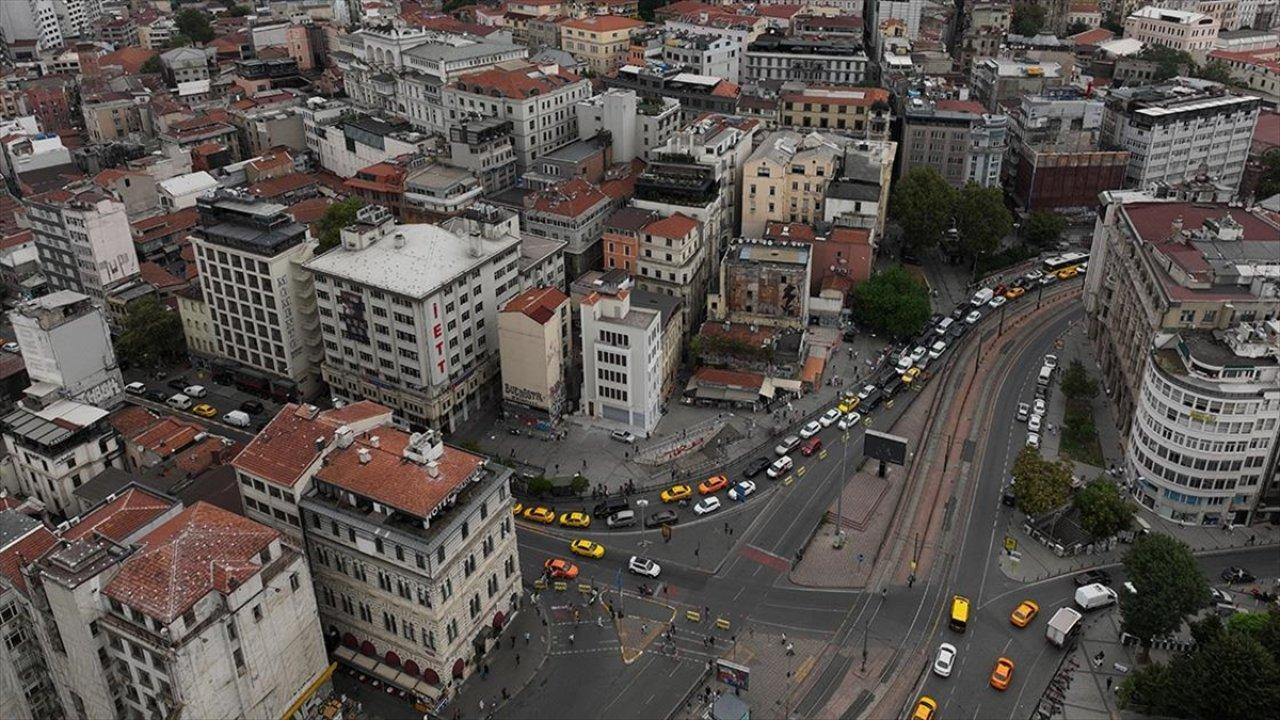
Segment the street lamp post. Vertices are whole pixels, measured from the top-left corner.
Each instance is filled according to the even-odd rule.
[[[869,618],[864,621],[864,628],[862,653],[861,672],[866,673],[866,666],[868,655],[867,637],[869,629]]]
[[[837,530],[836,534],[835,545],[837,549],[843,547],[844,536],[842,520],[842,503],[843,491],[847,478],[847,454],[849,439],[849,434],[847,430],[843,433],[842,463],[840,477],[840,481],[837,488],[837,509],[836,526]]]

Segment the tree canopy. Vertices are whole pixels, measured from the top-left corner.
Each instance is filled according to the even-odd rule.
[[[1034,211],[1029,217],[1023,229],[1023,234],[1027,242],[1040,247],[1048,246],[1058,241],[1066,227],[1066,219],[1057,213],[1045,211]]]
[[[1004,202],[1002,189],[998,187],[983,187],[971,181],[959,192],[955,206],[955,224],[962,246],[970,257],[989,254],[999,249],[1000,240],[1012,231],[1012,216]]]
[[[1256,199],[1265,199],[1280,193],[1280,148],[1272,148],[1265,153],[1262,158],[1263,169],[1255,193]]]
[[[1013,492],[1019,509],[1026,514],[1034,517],[1050,511],[1063,505],[1068,501],[1072,476],[1070,463],[1060,460],[1055,462],[1044,459],[1036,449],[1029,447],[1024,447],[1016,458],[1012,471],[1014,481]]]
[[[316,252],[321,253],[337,246],[340,242],[342,229],[355,222],[357,213],[365,204],[360,198],[349,198],[329,206],[318,222],[318,230],[317,234],[319,245]]]
[[[155,298],[148,297],[133,302],[128,306],[122,325],[122,330],[115,343],[116,350],[120,357],[136,367],[160,367],[181,359],[186,351],[184,332],[179,314],[167,308]]]
[[[1101,540],[1112,536],[1130,527],[1134,514],[1134,506],[1123,494],[1115,483],[1105,478],[1099,478],[1088,484],[1073,496],[1073,503],[1080,515],[1081,527],[1095,540]]]
[[[1208,80],[1226,85],[1231,85],[1236,83],[1232,76],[1230,67],[1220,60],[1212,60],[1207,63],[1198,67],[1193,71],[1192,75],[1197,78]]]
[[[1097,382],[1090,377],[1083,364],[1079,359],[1075,359],[1069,364],[1062,377],[1061,388],[1064,395],[1070,399],[1089,400],[1095,397],[1098,391]]]
[[[175,21],[178,29],[181,34],[199,43],[207,43],[216,36],[207,17],[202,12],[189,8],[181,11],[177,14]]]
[[[853,289],[853,313],[858,322],[877,331],[896,337],[909,337],[918,333],[928,321],[931,311],[927,290],[899,264],[877,273]]]
[[[1046,9],[1040,5],[1029,3],[1019,3],[1014,6],[1010,26],[1010,33],[1025,36],[1033,36],[1039,33],[1044,27],[1047,17]]]
[[[158,54],[147,59],[140,67],[139,72],[142,74],[157,74],[162,72],[163,66]]]
[[[1127,574],[1137,593],[1121,592],[1122,629],[1142,640],[1144,647],[1149,647],[1152,640],[1168,635],[1178,629],[1187,616],[1205,606],[1209,600],[1209,584],[1186,544],[1168,535],[1153,534],[1140,536],[1122,560]]]
[[[935,245],[951,225],[956,192],[933,168],[923,166],[912,169],[894,185],[888,213],[903,228],[906,246],[917,249],[922,249]]]
[[[1166,80],[1192,70],[1196,65],[1191,55],[1184,51],[1177,50],[1163,45],[1149,44],[1134,56],[1136,59],[1150,61],[1156,63],[1156,68],[1153,74],[1153,80],[1157,82]]]

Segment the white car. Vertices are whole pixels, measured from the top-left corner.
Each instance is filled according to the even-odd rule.
[[[936,341],[931,347],[929,351],[928,358],[935,360],[940,358],[947,348],[947,344],[943,341]]]
[[[1042,415],[1034,414],[1029,417],[1027,425],[1028,431],[1037,433],[1041,431],[1042,423]]]
[[[899,359],[896,364],[896,368],[899,373],[905,372],[914,365],[914,361],[910,354],[905,352]]]
[[[1056,368],[1058,365],[1058,357],[1053,354],[1048,354],[1044,356],[1044,361],[1043,365],[1052,368]]]
[[[944,678],[949,677],[952,671],[957,653],[957,649],[952,645],[948,643],[942,643],[939,647],[933,667],[933,672],[939,676]]]
[[[820,424],[824,427],[828,427],[830,426],[840,419],[841,415],[840,410],[833,408],[824,413],[819,419]]]
[[[978,310],[974,310],[967,314],[964,320],[965,320],[966,324],[973,325],[977,323],[981,319],[982,315]]]
[[[753,481],[742,481],[729,490],[728,495],[729,499],[736,500],[744,499],[751,494],[755,492],[756,486]]]
[[[1038,449],[1040,448],[1040,434],[1033,432],[1029,432],[1026,441],[1026,446]]]
[[[1007,298],[1002,295],[997,295],[987,304],[992,308],[998,308],[1007,302]]]
[[[696,504],[694,508],[695,514],[700,516],[711,513],[721,508],[721,502],[718,497],[712,496],[703,499]]]
[[[1035,398],[1033,406],[1032,414],[1045,415],[1047,407],[1045,399],[1041,398]]]
[[[872,393],[876,391],[876,386],[871,384],[867,384],[860,389],[857,396],[860,400],[866,400]]]
[[[189,397],[194,398],[203,398],[207,396],[207,391],[203,386],[197,385],[187,386],[182,392]]]
[[[784,438],[775,449],[775,453],[780,456],[785,456],[799,446],[800,442],[800,438],[794,435],[791,435]]]
[[[16,354],[20,353],[20,345],[16,342],[5,342],[2,347],[3,351]]]
[[[1016,419],[1019,421],[1027,421],[1030,413],[1030,406],[1026,403],[1019,403],[1017,407]]]
[[[804,439],[810,438],[819,433],[823,427],[818,421],[811,421],[804,426],[800,431],[800,437]]]
[[[1039,270],[1032,269],[1023,276],[1029,281],[1035,282],[1039,280],[1044,277],[1044,273]]]
[[[857,425],[861,420],[861,414],[855,411],[847,414],[839,421],[838,426],[839,430],[847,430]]]
[[[146,391],[146,385],[141,382],[131,382],[126,385],[124,389],[127,394],[142,396]]]
[[[917,346],[911,351],[910,356],[913,363],[918,362],[926,356],[928,351],[924,346]]]
[[[1077,272],[1081,275],[1087,274],[1088,266],[1088,262],[1080,264],[1077,268]]]
[[[630,444],[634,444],[636,441],[636,436],[632,433],[628,431],[614,431],[610,433],[611,439]]]
[[[631,556],[628,562],[628,567],[629,571],[635,574],[642,575],[654,578],[659,576],[661,569],[659,565],[650,559],[637,556]]]

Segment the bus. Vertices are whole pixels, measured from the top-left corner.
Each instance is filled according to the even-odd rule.
[[[1043,261],[1042,269],[1047,274],[1051,274],[1069,268],[1077,267],[1082,264],[1088,262],[1090,254],[1086,253],[1074,252],[1048,258]]]
[[[966,629],[969,615],[970,601],[965,596],[955,595],[952,601],[950,614],[949,627],[953,630],[960,633],[964,633]]]

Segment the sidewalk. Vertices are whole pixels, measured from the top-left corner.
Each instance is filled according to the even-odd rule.
[[[723,658],[751,668],[749,690],[739,693],[739,698],[749,705],[752,717],[765,718],[782,718],[791,717],[801,696],[800,689],[815,670],[818,656],[825,644],[825,639],[787,636],[772,632],[756,631],[748,626],[747,636],[739,638],[735,645],[720,654]],[[714,701],[714,693],[734,692],[732,688],[711,678],[685,705],[672,715],[679,720],[700,720],[705,717]],[[788,642],[794,654],[786,653]]]
[[[475,672],[467,679],[440,714],[443,718],[477,718],[490,717],[504,705],[503,690],[512,698],[528,685],[547,659],[549,646],[548,628],[542,619],[547,610],[531,602],[526,594],[524,605],[513,621],[504,628],[501,640],[482,660],[482,667],[488,666],[487,678],[482,672]],[[479,709],[483,700],[484,710]]]

